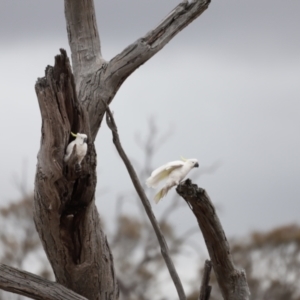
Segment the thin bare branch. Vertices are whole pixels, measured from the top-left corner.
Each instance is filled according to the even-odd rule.
[[[180,196],[184,198],[196,217],[204,238],[212,263],[219,286],[224,299],[229,300],[248,300],[250,294],[245,272],[236,268],[235,268],[231,254],[229,245],[221,224],[214,207],[209,197],[204,189],[198,188],[197,184],[192,184],[191,180],[188,179],[177,186],[176,190]]]
[[[199,300],[209,300],[211,292],[212,287],[209,285],[211,269],[212,269],[212,264],[210,260],[206,260],[205,263],[204,267],[204,271],[202,280],[200,290]]]
[[[164,237],[161,231],[158,223],[153,212],[149,201],[145,193],[134,169],[131,163],[123,149],[120,141],[116,124],[113,116],[108,106],[107,105],[106,116],[106,121],[109,128],[111,129],[113,137],[113,143],[115,144],[116,148],[126,167],[131,179],[134,186],[143,204],[146,212],[153,227],[157,237],[159,243],[161,248],[161,252],[166,264],[177,291],[180,300],[185,300],[186,298],[183,287],[174,265],[170,256],[168,247]]]
[[[88,299],[66,288],[60,284],[45,279],[34,274],[16,269],[0,263],[0,288],[6,291],[25,296],[33,299],[44,300],[86,300]]]
[[[207,9],[210,2],[210,0],[198,0],[190,2],[184,1],[174,8],[161,22],[157,27],[149,32],[144,36],[128,47],[110,61],[107,68],[107,75],[112,77],[111,83],[116,86],[120,86],[125,79],[134,71],[159,51],[177,34],[199,16]]]

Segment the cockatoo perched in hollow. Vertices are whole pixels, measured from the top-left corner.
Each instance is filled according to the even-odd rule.
[[[191,170],[191,169],[195,167],[199,167],[198,160],[196,159],[186,159],[182,158],[182,161],[176,161],[170,162],[160,167],[153,171],[151,175],[146,181],[148,187],[156,188],[161,181],[166,180],[163,188],[156,194],[154,199],[157,204],[160,200],[160,199],[167,195],[168,191],[174,186],[179,184]]]
[[[87,152],[87,135],[82,133],[79,133],[75,134],[71,132],[71,135],[77,138],[68,144],[70,145],[67,146],[66,153],[64,157],[64,161],[67,162],[72,154],[73,148],[76,144],[76,154],[78,158],[78,164],[82,164],[81,163]]]

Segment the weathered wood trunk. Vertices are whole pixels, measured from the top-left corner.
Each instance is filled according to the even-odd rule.
[[[117,299],[118,289],[113,264],[112,256],[105,236],[101,229],[99,216],[95,205],[96,169],[96,154],[92,138],[88,143],[88,152],[82,163],[82,168],[78,171],[76,167],[76,156],[73,152],[67,164],[63,160],[66,147],[70,141],[70,131],[85,133],[90,136],[89,120],[85,108],[77,100],[73,76],[66,53],[62,50],[60,55],[55,58],[55,67],[47,67],[45,77],[37,81],[36,88],[42,119],[41,143],[39,152],[35,183],[34,204],[34,215],[35,223],[44,247],[55,274],[56,280],[63,285],[90,299]]]
[[[118,299],[118,290],[112,256],[105,236],[102,231],[94,197],[96,185],[96,156],[94,142],[107,107],[111,102],[120,87],[129,75],[164,47],[180,31],[207,9],[211,0],[198,0],[190,3],[185,1],[176,6],[158,26],[129,46],[107,63],[101,55],[101,46],[96,21],[93,0],[65,0],[65,12],[69,42],[71,48],[74,77],[66,53],[62,50],[60,55],[55,58],[55,67],[47,67],[45,77],[38,80],[36,84],[36,90],[42,118],[42,134],[35,183],[34,217],[37,229],[58,282],[89,299]],[[82,168],[78,171],[76,157],[74,152],[66,165],[63,160],[66,147],[71,140],[70,131],[88,134],[88,152],[82,163]]]
[[[210,257],[217,281],[221,291],[222,295],[225,300],[249,300],[250,293],[245,272],[235,267],[231,254],[230,247],[224,231],[211,201],[205,190],[192,183],[188,178],[175,188],[179,195],[183,197],[193,212],[196,218],[203,235]]]
[[[100,219],[95,203],[96,175],[96,154],[94,142],[104,115],[119,88],[129,75],[159,51],[178,33],[204,12],[208,7],[210,0],[184,1],[176,6],[158,26],[129,46],[108,62],[103,59],[95,15],[93,0],[65,0],[65,12],[69,42],[71,48],[74,76],[72,73],[69,60],[64,49],[55,59],[55,67],[47,67],[44,78],[39,78],[35,86],[40,108],[42,121],[41,140],[36,173],[34,197],[34,220],[45,251],[52,266],[58,284],[38,277],[32,274],[0,265],[0,287],[5,290],[39,299],[59,300],[64,299],[114,300],[119,298],[119,291],[113,264],[113,259],[106,237],[101,228]],[[225,234],[206,193],[187,180],[178,186],[177,191],[189,204],[197,219],[204,236],[224,299],[229,300],[248,300],[249,292],[245,274],[234,267]],[[160,242],[162,252],[181,300],[186,298],[178,276],[168,254],[168,250],[146,197],[126,155],[122,156],[137,190],[140,196]],[[70,132],[85,133],[88,137],[88,152],[80,166],[74,149],[68,161],[64,162],[65,149],[71,140]],[[203,282],[202,297],[209,298],[208,276]],[[117,147],[120,154],[123,150],[118,138]],[[116,140],[116,126],[112,130]]]

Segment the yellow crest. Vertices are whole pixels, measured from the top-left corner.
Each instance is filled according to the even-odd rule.
[[[73,137],[77,137],[77,134],[74,134],[72,131],[71,134]]]
[[[188,160],[182,156],[181,155],[181,160],[185,162]]]

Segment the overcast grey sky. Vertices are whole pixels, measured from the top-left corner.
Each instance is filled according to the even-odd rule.
[[[300,1],[256,0],[249,1],[231,0],[213,0],[208,10],[179,34],[159,53],[129,77],[119,91],[112,104],[124,148],[135,161],[143,161],[143,155],[134,142],[135,132],[146,133],[148,117],[155,116],[161,133],[173,127],[173,134],[157,152],[153,162],[153,169],[166,162],[178,159],[182,155],[186,157],[198,157],[200,168],[221,160],[221,167],[213,174],[200,177],[196,182],[207,190],[213,201],[221,209],[220,216],[226,232],[229,236],[245,234],[251,230],[265,230],[284,223],[299,222],[300,194],[300,35]],[[65,26],[63,1],[49,1],[31,0],[21,1],[1,0],[0,5],[0,37],[1,41],[0,60],[1,107],[0,114],[3,144],[1,151],[1,206],[18,199],[20,194],[14,183],[16,176],[20,181],[24,166],[28,192],[33,189],[34,173],[39,145],[41,121],[34,89],[36,79],[43,76],[46,65],[52,65],[59,48],[65,48],[70,54]],[[175,1],[110,0],[95,2],[103,56],[108,60],[154,27],[179,2]],[[97,204],[101,215],[108,220],[115,210],[115,196],[132,188],[127,173],[112,144],[110,133],[104,124],[99,132],[96,143],[98,154],[98,189],[107,188],[106,194],[98,197]],[[176,215],[177,230],[196,224],[187,206]],[[159,213],[166,208],[175,192],[174,191],[159,205],[154,207],[155,213]],[[134,203],[124,205],[129,210],[134,212]]]

